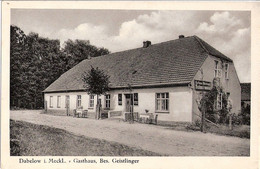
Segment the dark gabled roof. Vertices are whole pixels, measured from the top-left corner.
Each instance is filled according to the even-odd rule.
[[[199,37],[195,36],[194,36],[200,43],[207,53],[214,56],[219,58],[222,59],[232,62],[233,62],[232,60],[217,50],[201,39]]]
[[[80,76],[86,71],[90,70],[91,66],[96,67],[105,71],[110,76],[111,88],[117,88],[126,87],[130,85],[133,87],[156,86],[161,85],[171,85],[186,84],[190,83],[201,66],[209,54],[228,61],[233,61],[196,36],[192,36],[161,43],[154,44],[146,48],[139,48],[110,54],[94,58],[84,60],[74,67],[62,75],[43,92],[66,91],[83,90],[83,83]]]
[[[241,83],[241,101],[250,101],[251,99],[251,83]]]

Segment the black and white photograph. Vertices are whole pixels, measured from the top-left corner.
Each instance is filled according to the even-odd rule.
[[[141,162],[139,157],[250,157],[252,148],[251,68],[252,42],[252,12],[248,10],[204,10],[146,9],[108,9],[104,8],[76,9],[56,8],[10,8],[10,48],[9,102],[9,157],[19,157],[19,163],[55,163],[116,164],[137,165]],[[45,158],[41,161],[37,161],[37,156]],[[69,160],[60,157],[70,157],[74,157]]]

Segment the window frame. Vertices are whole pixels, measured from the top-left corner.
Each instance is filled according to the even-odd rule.
[[[57,108],[61,108],[61,96],[57,96]]]
[[[160,93],[155,93],[155,111],[159,113],[169,113],[170,109],[169,111],[169,100],[170,102],[169,92],[164,92]],[[164,101],[164,107],[165,107],[164,109],[162,104]],[[159,99],[158,97],[159,94]],[[164,98],[163,96],[164,94]]]
[[[53,96],[50,96],[49,100],[50,98],[50,103],[49,107],[52,108],[53,108]]]
[[[215,107],[216,110],[221,110],[223,107],[223,93],[218,93],[217,95]]]
[[[81,95],[77,95],[77,99],[76,106],[77,108],[81,106],[82,106],[82,96]],[[79,104],[80,102],[80,106]]]
[[[214,64],[215,62],[214,67],[214,77],[217,78],[217,77],[220,78],[222,77],[222,69],[220,67],[220,61],[216,60],[214,60]]]
[[[89,95],[89,108],[94,108],[94,95]],[[93,97],[93,98],[92,99],[92,97]]]
[[[110,109],[111,103],[111,95],[110,94],[106,94],[105,97],[105,107],[106,109]]]
[[[225,79],[229,79],[229,63],[225,63],[224,66],[224,73]],[[227,67],[226,68],[226,66],[227,66]]]
[[[133,98],[134,104],[136,106],[138,106],[139,102],[138,95],[138,93],[134,93],[133,96],[134,100]]]
[[[122,94],[120,94],[122,93],[118,94],[118,105],[122,106]]]

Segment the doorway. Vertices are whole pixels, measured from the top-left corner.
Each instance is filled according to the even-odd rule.
[[[126,101],[126,105],[125,110],[127,112],[132,112],[133,110],[133,94],[125,94]]]
[[[66,95],[65,105],[67,117],[68,116],[70,115],[70,96],[68,95]]]

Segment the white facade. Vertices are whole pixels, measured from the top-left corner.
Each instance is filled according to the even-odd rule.
[[[158,114],[158,120],[163,121],[173,121],[188,122],[192,122],[192,90],[188,87],[168,87],[164,88],[156,88],[138,89],[134,89],[130,92],[125,90],[113,90],[109,92],[110,96],[110,111],[118,111],[127,112],[127,95],[135,93],[138,93],[138,102],[136,101],[138,104],[133,106],[135,112],[141,113],[145,113],[145,110],[149,110],[149,113],[154,113]],[[45,100],[47,103],[47,110],[55,110],[64,111],[64,114],[66,114],[66,95],[70,97],[69,102],[70,111],[77,108],[77,95],[81,95],[81,106],[83,106],[83,109],[87,109],[90,112],[95,112],[95,107],[97,103],[97,99],[95,95],[94,100],[94,107],[89,107],[90,100],[90,96],[85,92],[72,92],[68,93],[45,93]],[[167,110],[156,110],[156,103],[157,105],[156,96],[161,93],[168,94],[168,99],[163,99],[169,101],[160,101],[164,103],[167,102]],[[106,110],[105,96],[100,96],[99,99],[101,99],[102,108]],[[119,106],[118,99],[119,94],[122,94],[122,105]],[[61,99],[61,105],[59,109],[57,106],[58,95]],[[50,107],[50,97],[52,97],[53,104],[52,102],[53,107]]]

